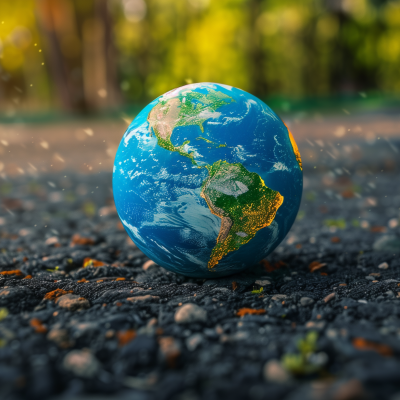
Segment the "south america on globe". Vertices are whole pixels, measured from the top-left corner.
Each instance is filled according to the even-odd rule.
[[[230,86],[213,83],[197,83],[175,89],[157,98],[143,109],[132,122],[123,136],[116,155],[113,170],[113,190],[116,207],[122,223],[130,237],[140,250],[159,265],[169,270],[191,277],[217,277],[237,273],[258,263],[276,248],[289,231],[296,217],[301,200],[303,179],[300,153],[292,135],[280,118],[263,102],[247,92]]]

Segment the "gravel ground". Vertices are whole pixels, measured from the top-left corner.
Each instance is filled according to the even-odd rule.
[[[372,399],[400,400],[400,178],[400,142],[374,139],[369,142],[349,141],[344,145],[311,140],[302,144],[305,185],[302,206],[295,224],[285,241],[265,260],[246,273],[216,280],[190,279],[167,271],[151,262],[129,239],[117,217],[112,199],[110,174],[102,172],[90,175],[71,172],[28,174],[10,178],[3,173],[0,184],[0,399],[7,399],[153,399],[195,400],[228,398],[232,399],[339,400]]]

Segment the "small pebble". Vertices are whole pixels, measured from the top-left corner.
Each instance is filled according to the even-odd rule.
[[[287,296],[282,294],[277,294],[273,296],[272,297],[271,299],[275,301],[279,301],[283,300],[287,298]]]
[[[263,372],[264,379],[269,382],[273,382],[283,384],[283,383],[287,383],[291,379],[289,373],[282,367],[281,363],[277,360],[270,360],[264,365]]]
[[[256,284],[260,286],[264,286],[263,287],[271,284],[272,283],[268,280],[256,280],[255,283]]]
[[[186,347],[187,347],[189,351],[193,351],[203,342],[204,338],[204,336],[200,333],[196,333],[186,339]]]
[[[77,295],[71,294],[67,294],[60,297],[56,300],[56,304],[62,308],[66,308],[70,311],[74,311],[79,310],[86,309],[90,307],[90,305],[89,301],[84,298]]]
[[[312,305],[314,303],[314,299],[307,297],[303,297],[300,299],[300,303],[303,307],[304,306]]]
[[[331,301],[335,296],[335,293],[332,293],[328,295],[323,299],[325,303],[327,303]]]
[[[159,299],[159,296],[145,295],[143,296],[138,296],[130,297],[125,300],[127,300],[134,303],[137,302],[149,302],[154,301]]]
[[[380,264],[378,266],[379,269],[385,270],[389,268],[389,266],[387,262],[384,262]]]
[[[207,322],[207,312],[202,308],[196,305],[197,304],[188,303],[177,309],[176,313],[174,318],[176,323],[180,324],[184,324],[196,322]]]
[[[100,363],[96,358],[90,351],[84,350],[73,350],[68,353],[64,358],[63,363],[63,367],[67,370],[72,372],[77,376],[84,378],[91,378],[96,375],[100,368]]]

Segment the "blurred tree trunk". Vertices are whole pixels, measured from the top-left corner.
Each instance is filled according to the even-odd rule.
[[[68,69],[63,57],[56,33],[56,29],[54,23],[53,12],[53,8],[56,3],[51,0],[37,0],[37,11],[39,30],[40,30],[45,41],[45,55],[52,80],[57,92],[57,97],[61,103],[60,106],[66,110],[72,110],[75,108],[73,104],[70,91],[68,85]]]
[[[262,12],[262,4],[267,3],[262,0],[250,0],[250,34],[251,39],[249,45],[249,53],[251,73],[252,91],[253,94],[260,97],[268,95],[268,85],[265,73],[265,67],[266,61],[264,52],[262,48],[261,35],[257,25],[257,21]]]
[[[114,49],[112,38],[112,27],[107,5],[107,0],[87,0],[83,7],[70,0],[36,0],[36,7],[40,29],[45,42],[45,53],[50,75],[62,108],[69,111],[84,113],[97,111],[115,106],[120,102],[120,97],[117,82]]]

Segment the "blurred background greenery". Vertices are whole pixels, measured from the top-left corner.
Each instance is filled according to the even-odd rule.
[[[397,99],[400,93],[400,0],[121,0],[5,0],[0,2],[0,115],[11,118],[24,114],[42,114],[56,111],[77,114],[100,114],[144,104],[172,88],[193,82],[207,81],[224,83],[244,89],[269,102],[277,102],[279,110],[289,111],[298,103],[311,98],[316,104],[324,99],[341,98],[368,99],[372,98]]]

